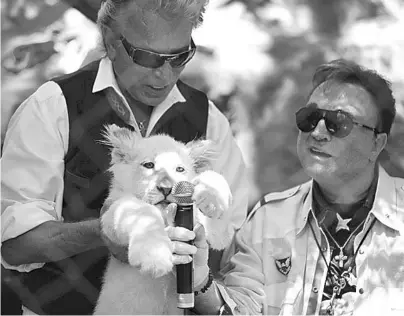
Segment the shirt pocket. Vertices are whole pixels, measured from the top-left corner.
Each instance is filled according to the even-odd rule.
[[[64,187],[63,200],[62,215],[64,220],[70,222],[81,221],[86,219],[99,217],[99,213],[102,205],[101,202],[99,206],[93,208],[92,204],[93,199],[96,203],[98,201],[92,197],[91,192],[92,187],[90,179],[71,171],[66,168],[64,175]]]
[[[90,179],[89,179],[86,177],[80,176],[76,174],[75,174],[67,169],[65,169],[65,180],[67,183],[71,183],[79,187],[87,189],[90,187]]]
[[[278,315],[281,311],[287,307],[288,310],[293,310],[296,300],[298,296],[301,291],[301,287],[296,291],[296,285],[292,282],[281,282],[283,283],[278,283],[267,285],[265,288],[267,309],[266,313],[270,315],[274,315],[274,314]]]
[[[275,307],[280,309],[284,300],[288,285],[287,281],[282,283],[278,283],[267,285],[265,288],[266,298],[266,302],[268,306]]]

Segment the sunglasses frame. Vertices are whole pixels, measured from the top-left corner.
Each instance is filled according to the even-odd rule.
[[[147,50],[134,47],[133,45],[129,43],[125,37],[121,33],[120,39],[126,52],[135,64],[139,65],[146,68],[156,69],[162,67],[165,63],[169,62],[172,68],[179,68],[184,66],[194,57],[196,50],[196,46],[191,36],[190,49],[179,53],[171,54],[162,54]],[[160,65],[153,67],[143,65],[136,61],[134,56],[137,50],[157,57],[165,61]],[[188,53],[188,57],[184,63],[179,66],[172,64],[172,60],[173,61],[181,55],[187,53]]]
[[[375,136],[380,133],[377,129],[364,124],[362,124],[356,121],[351,114],[342,110],[328,110],[316,108],[314,108],[310,114],[314,113],[315,112],[320,113],[320,117],[317,122],[312,129],[308,131],[304,131],[300,129],[297,120],[298,113],[302,111],[302,110],[306,110],[309,108],[307,107],[303,107],[298,110],[295,114],[296,118],[296,123],[300,131],[308,133],[311,132],[317,127],[318,123],[322,120],[324,120],[328,132],[332,135],[338,138],[343,138],[347,136],[351,133],[352,129],[352,127],[346,135],[338,136],[338,130],[337,132],[331,131],[328,124],[329,118],[327,118],[327,113],[336,113],[337,116],[340,113],[344,115],[352,122],[352,126],[355,125],[364,128],[373,132]],[[306,118],[306,120],[309,116],[309,114]]]

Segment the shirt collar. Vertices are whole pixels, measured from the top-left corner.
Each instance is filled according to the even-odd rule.
[[[388,175],[386,171],[379,165],[377,186],[372,209],[370,210],[369,214],[373,214],[381,223],[395,230],[400,231],[403,229],[401,222],[398,217],[401,216],[397,213],[400,211],[398,206],[396,188],[395,189],[394,179]],[[306,184],[310,186],[304,198],[302,207],[297,218],[297,236],[301,233],[307,224],[310,211],[314,217],[312,210],[312,205],[313,201],[312,197],[313,187],[313,179]]]
[[[108,57],[103,57],[100,61],[99,67],[92,91],[94,93],[101,91],[110,87],[116,92],[123,102],[124,105],[130,114],[130,121],[137,126],[133,113],[130,107],[118,85],[116,80],[111,61]],[[153,128],[157,122],[166,111],[174,104],[178,102],[184,102],[185,100],[184,96],[181,93],[176,84],[167,97],[167,98],[154,108],[149,122],[147,131],[145,136],[149,136]]]
[[[304,186],[301,187],[306,187],[306,192],[304,197],[303,198],[303,203],[302,207],[301,212],[298,213],[296,227],[297,227],[297,231],[296,235],[298,235],[302,232],[306,225],[309,218],[309,215],[312,209],[312,194],[313,180],[308,181]]]
[[[95,93],[103,90],[109,87],[111,87],[124,99],[123,95],[117,83],[113,69],[112,64],[109,58],[105,57],[100,60],[98,71],[94,82],[92,92]],[[127,104],[126,99],[125,102]]]
[[[146,135],[149,136],[152,130],[158,121],[167,110],[173,105],[178,102],[185,102],[186,100],[179,90],[177,86],[176,84],[168,95],[165,100],[162,101],[159,105],[155,107],[152,113],[149,123]]]
[[[339,210],[339,205],[331,203],[327,200],[320,188],[319,184],[315,181],[313,181],[312,190],[313,203],[312,206],[313,212],[318,222],[325,226],[328,229],[334,224],[337,219],[336,214]],[[372,207],[375,196],[377,186],[378,178],[378,169],[376,168],[373,179],[365,197],[361,200],[357,202],[352,205],[352,209],[346,215],[350,216],[352,220],[347,224],[355,226],[364,221],[368,215]]]
[[[386,171],[379,165],[379,178],[375,198],[371,212],[377,219],[385,225],[395,230],[400,231],[404,229],[402,222],[403,212],[398,203],[397,189],[395,183],[394,178],[388,175]]]

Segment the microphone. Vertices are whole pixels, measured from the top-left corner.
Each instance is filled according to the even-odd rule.
[[[185,181],[180,181],[173,186],[172,195],[177,205],[177,209],[175,219],[176,226],[183,227],[192,231],[194,226],[193,219],[193,204],[192,197],[194,190],[194,186],[192,183]],[[178,265],[176,267],[177,289],[177,307],[185,309],[194,307],[193,275],[193,262],[191,261],[190,263]],[[193,244],[190,240],[189,244]]]

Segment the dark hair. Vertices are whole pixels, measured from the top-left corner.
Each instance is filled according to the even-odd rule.
[[[314,73],[312,81],[314,87],[310,93],[310,96],[318,86],[327,81],[334,81],[342,83],[349,83],[358,85],[364,88],[372,97],[379,113],[379,120],[377,130],[382,133],[389,135],[396,113],[395,101],[390,86],[390,82],[373,70],[367,69],[359,65],[354,62],[342,59],[338,59],[319,66]]]

